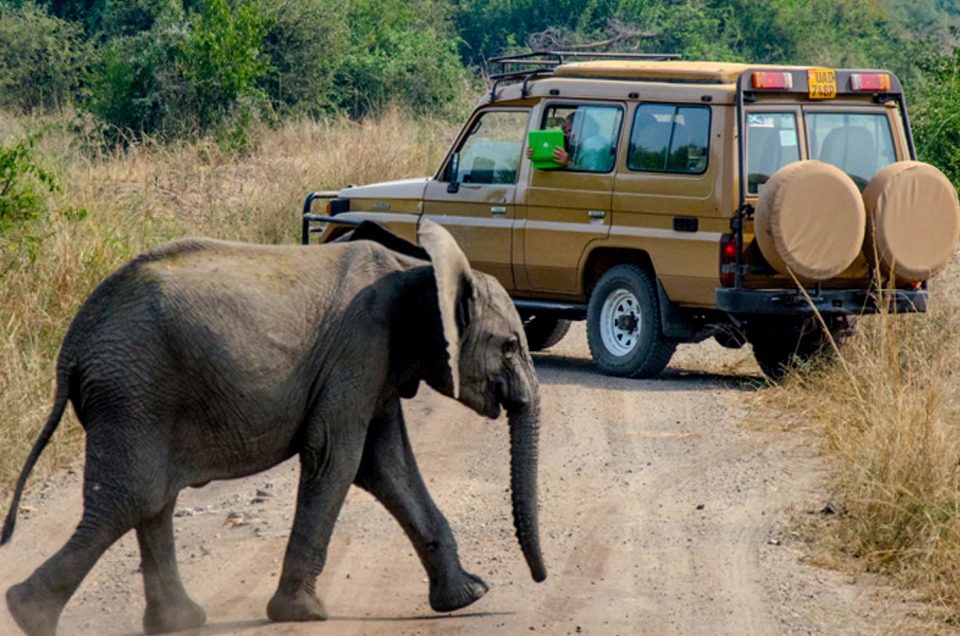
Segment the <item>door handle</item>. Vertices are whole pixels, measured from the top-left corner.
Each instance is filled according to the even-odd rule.
[[[492,215],[497,216],[502,216],[506,215],[507,211],[507,206],[491,206],[490,210],[491,210]]]
[[[601,219],[605,218],[605,211],[601,210],[588,210],[588,217],[592,219]]]

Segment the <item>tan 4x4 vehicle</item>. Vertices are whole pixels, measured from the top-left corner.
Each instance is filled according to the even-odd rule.
[[[960,226],[956,191],[939,171],[916,160],[900,81],[890,72],[679,61],[670,56],[612,55],[590,60],[568,53],[537,53],[493,59],[492,88],[480,101],[434,176],[310,194],[303,209],[303,242],[316,232],[323,243],[334,240],[363,220],[372,220],[413,241],[418,221],[426,216],[452,232],[475,268],[494,275],[510,293],[525,321],[531,350],[545,349],[561,339],[572,321],[586,319],[589,346],[596,364],[605,374],[654,377],[666,366],[677,344],[713,338],[730,348],[750,342],[762,370],[777,378],[790,358],[813,355],[826,342],[824,325],[838,341],[850,331],[856,316],[877,312],[882,301],[898,312],[926,311],[926,280],[946,264],[957,248]],[[536,169],[527,154],[529,131],[564,127],[563,164],[551,169]],[[318,199],[326,204],[322,214],[311,211]]]

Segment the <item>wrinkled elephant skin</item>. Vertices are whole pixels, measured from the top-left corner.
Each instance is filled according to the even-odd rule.
[[[26,479],[71,401],[87,435],[83,518],[69,541],[26,580],[7,590],[7,607],[27,634],[53,634],[64,606],[101,554],[130,528],[135,530],[141,553],[146,603],[143,627],[149,633],[177,631],[203,625],[206,613],[188,597],[179,577],[174,550],[173,510],[182,488],[253,474],[298,454],[301,468],[296,510],[278,588],[266,610],[273,621],[324,620],[328,613],[314,591],[337,515],[351,483],[370,491],[396,518],[412,542],[429,577],[431,608],[444,613],[471,604],[488,591],[485,582],[461,568],[455,539],[421,479],[403,421],[400,398],[414,396],[421,381],[491,418],[506,408],[510,430],[514,521],[522,550],[535,580],[546,577],[538,540],[536,474],[539,401],[538,384],[519,317],[505,291],[494,279],[472,271],[455,242],[441,227],[424,220],[419,233],[420,246],[410,244],[373,225],[360,226],[350,240],[323,246],[259,246],[207,240],[184,240],[166,244],[135,258],[105,280],[81,307],[64,340],[57,364],[57,389],[53,409],[21,473],[0,541],[9,542]]]

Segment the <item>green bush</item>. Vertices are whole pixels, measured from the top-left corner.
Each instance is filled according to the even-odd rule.
[[[946,174],[956,187],[960,188],[960,47],[956,47],[950,55],[928,57],[920,64],[925,70],[925,80],[918,96],[919,100],[912,114],[913,127],[919,158],[936,166]]]
[[[464,87],[465,73],[457,52],[459,41],[450,21],[445,18],[444,3],[432,0],[409,3],[398,0],[355,0],[346,7],[343,18],[349,29],[349,49],[338,61],[335,76],[335,87],[338,105],[355,117],[393,102],[421,111],[434,111],[454,101]]]
[[[254,0],[242,0],[232,4],[224,0],[204,0],[186,15],[177,5],[171,5],[157,15],[150,29],[133,35],[112,37],[103,45],[90,79],[91,95],[86,107],[119,131],[173,137],[214,132],[236,137],[237,127],[249,125],[263,99],[257,83],[268,67],[260,52],[260,45],[266,32],[266,23]]]
[[[177,59],[185,86],[186,110],[195,120],[200,131],[210,130],[225,117],[236,115],[241,109],[240,119],[247,120],[251,109],[251,102],[242,98],[254,98],[258,96],[257,82],[269,66],[259,51],[268,26],[260,12],[258,3],[253,0],[240,0],[231,4],[224,0],[203,0],[197,10],[189,13],[190,27],[179,47]]]
[[[10,146],[0,146],[0,237],[5,237],[29,221],[39,218],[45,209],[42,191],[53,192],[59,191],[58,179],[39,165],[34,155],[34,146],[43,133],[34,133],[26,136]]]
[[[41,8],[29,1],[18,7],[0,4],[0,106],[23,111],[58,109],[73,102],[81,85],[83,66],[89,53],[89,46],[83,38],[83,30],[79,25],[50,16]]]
[[[268,95],[274,110],[281,115],[298,114],[317,116],[337,109],[340,101],[334,83],[339,61],[348,51],[349,43],[348,28],[344,20],[331,20],[330,16],[336,13],[335,0],[284,0],[264,6],[269,28],[263,42],[263,51],[269,62],[269,67],[259,80],[258,86]]]

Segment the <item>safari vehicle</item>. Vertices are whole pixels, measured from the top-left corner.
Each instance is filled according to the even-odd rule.
[[[333,241],[362,220],[373,220],[412,240],[422,217],[441,223],[455,236],[474,267],[495,276],[510,293],[525,322],[530,348],[543,350],[561,340],[572,320],[586,320],[590,352],[601,371],[617,376],[652,377],[663,371],[678,344],[712,339],[735,349],[749,342],[763,372],[777,379],[790,359],[811,356],[823,347],[828,334],[840,342],[860,315],[879,311],[924,312],[927,306],[927,279],[944,266],[957,248],[960,226],[956,192],[940,172],[916,160],[901,84],[893,72],[682,61],[671,55],[538,52],[489,60],[491,84],[433,176],[309,194],[303,209],[303,243],[317,233],[321,242]],[[529,131],[559,126],[568,121],[567,164],[551,169],[536,169],[525,153]]]

